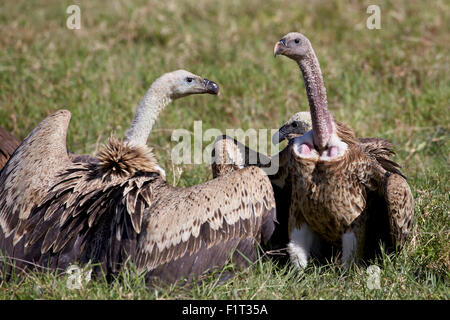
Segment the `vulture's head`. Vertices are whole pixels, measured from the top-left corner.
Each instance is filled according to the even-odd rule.
[[[171,99],[176,99],[187,96],[193,94],[205,94],[205,93],[217,95],[219,93],[219,89],[218,85],[214,82],[210,80],[206,79],[185,70],[178,70],[162,75],[157,81],[158,84],[161,85],[169,90],[169,94]]]
[[[296,32],[292,32],[287,34],[280,40],[275,44],[274,51],[274,56],[283,55],[288,57],[296,61],[298,61],[305,57],[311,52],[312,48],[309,40],[303,34]]]
[[[272,140],[273,144],[277,144],[281,142],[286,139],[290,140],[297,137],[302,135],[308,131],[312,129],[312,125],[310,112],[297,112],[273,135]]]

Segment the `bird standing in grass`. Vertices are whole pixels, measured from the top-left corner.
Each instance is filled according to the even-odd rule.
[[[410,233],[414,210],[414,200],[408,184],[400,172],[397,164],[388,158],[394,153],[390,150],[390,144],[380,138],[377,143],[365,143],[357,139],[349,127],[334,120],[328,109],[326,92],[318,60],[310,42],[303,34],[293,32],[288,34],[275,44],[274,56],[283,55],[295,61],[301,69],[309,104],[313,129],[291,140],[289,144],[290,155],[288,167],[290,173],[292,189],[289,217],[289,241],[288,249],[291,260],[297,267],[305,267],[311,252],[321,239],[342,245],[342,262],[347,266],[355,259],[362,258],[368,247],[377,245],[381,239],[390,249],[402,246]]]

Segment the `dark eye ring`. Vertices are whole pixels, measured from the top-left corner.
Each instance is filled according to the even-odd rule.
[[[298,126],[297,122],[293,122],[292,126],[294,127],[294,128]]]
[[[187,76],[186,81],[190,83],[191,82],[193,81],[193,78],[189,77],[188,78]]]
[[[300,41],[300,38],[299,40],[298,38],[294,40],[296,44],[297,42],[297,45]]]

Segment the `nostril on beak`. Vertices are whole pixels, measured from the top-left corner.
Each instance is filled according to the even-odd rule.
[[[286,45],[286,40],[287,39],[283,38],[278,42],[281,42],[285,47]]]

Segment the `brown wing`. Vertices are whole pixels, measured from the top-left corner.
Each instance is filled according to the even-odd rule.
[[[395,247],[401,247],[410,233],[414,214],[414,200],[409,186],[404,175],[400,171],[401,167],[389,158],[396,154],[392,149],[392,145],[388,140],[375,138],[364,138],[360,140],[360,147],[375,160],[374,165],[376,179],[380,187],[378,195],[371,195],[373,201],[369,201],[374,210],[373,215],[378,216],[378,219],[383,219],[381,212],[374,212],[379,211],[386,212],[385,218],[389,221],[383,222],[377,222],[380,229],[384,230],[388,229],[389,236],[382,236]],[[379,203],[381,199],[382,196],[385,203]]]
[[[392,146],[387,140],[371,138],[372,139],[361,139],[362,142],[361,147],[373,158],[373,179],[375,188],[368,188],[366,209],[369,215],[366,256],[370,258],[379,252],[379,241],[383,242],[387,253],[394,251],[397,248],[401,248],[411,233],[414,211],[414,200],[409,186],[404,175],[401,173],[399,164],[389,159],[395,153],[391,150]]]
[[[397,174],[387,174],[384,186],[384,198],[386,202],[392,241],[394,245],[400,247],[404,244],[411,232],[414,213],[414,200],[409,185],[403,177]]]
[[[271,238],[264,248],[268,250],[278,250],[286,247],[289,240],[288,235],[288,215],[290,206],[291,192],[291,188],[287,164],[289,157],[289,152],[287,147],[283,149],[280,153],[270,158],[263,154],[249,148],[235,139],[225,135],[217,137],[212,153],[212,172],[214,178],[224,175],[244,167],[254,165],[263,169],[271,166],[271,164],[278,163],[278,169],[275,174],[268,175],[272,185],[276,202],[277,214],[277,223],[275,229]]]
[[[392,145],[389,141],[385,139],[373,138],[359,138],[360,146],[364,152],[368,153],[386,170],[392,173],[395,173],[405,178],[407,178],[400,172],[401,166],[390,159],[390,157],[395,155],[395,153],[392,149]]]
[[[19,145],[21,141],[6,130],[4,128],[0,127],[0,171],[13,153]]]
[[[0,173],[0,220],[1,232],[4,237],[8,237],[18,226],[20,222],[27,219],[33,207],[41,201],[54,181],[58,172],[66,167],[70,162],[67,156],[66,147],[66,137],[67,129],[70,119],[70,112],[65,110],[61,110],[43,120],[25,139],[16,150],[7,164]],[[2,242],[0,239],[0,248]]]
[[[138,252],[137,261],[138,266],[148,269],[150,278],[157,277],[163,280],[171,282],[186,276],[195,277],[207,270],[223,266],[234,251],[233,260],[239,265],[248,263],[246,259],[254,260],[256,256],[256,247],[261,238],[265,241],[269,239],[274,229],[275,209],[275,202],[271,185],[269,179],[261,169],[254,167],[249,167],[212,180],[202,184],[183,189],[172,188],[162,195],[148,211],[146,220],[147,224],[141,236]]]
[[[102,181],[102,176],[97,173],[98,168],[96,164],[88,163],[76,163],[59,175],[60,180],[48,193],[40,205],[34,208],[30,216],[18,229],[15,236],[19,241],[16,245],[19,249],[24,248],[21,256],[16,253],[15,257],[54,269],[64,269],[70,264],[77,262],[84,264],[90,261],[101,266],[101,270],[106,274],[116,273],[128,257],[134,254],[143,221],[143,211],[150,206],[153,200],[152,189],[163,183],[158,174],[150,172],[140,172],[126,179],[113,179],[108,182]],[[98,267],[94,271],[101,271]]]
[[[141,230],[144,210],[151,205],[152,197],[152,190],[165,183],[154,169],[155,162],[150,150],[145,147],[138,147],[126,145],[112,137],[107,145],[99,153],[96,161],[80,162],[72,163],[69,159],[65,168],[55,174],[52,185],[46,189],[40,190],[45,195],[38,199],[27,216],[19,218],[14,228],[3,239],[7,254],[19,262],[19,267],[26,266],[25,261],[55,269],[64,268],[75,262],[85,263],[89,261],[100,264],[103,271],[107,274],[116,272],[129,255],[133,254],[136,247],[138,234]],[[64,148],[63,154],[68,156]],[[147,187],[150,183],[153,187]]]
[[[32,210],[45,196],[58,172],[64,168],[70,162],[67,156],[65,143],[67,130],[71,115],[69,111],[61,110],[44,119],[25,139],[16,150],[0,173],[0,251],[6,256],[20,259],[15,262],[23,260],[23,247],[15,245],[16,232],[29,217]]]
[[[10,157],[20,144],[22,142],[18,138],[13,135],[6,130],[0,126],[0,171],[6,163]],[[95,161],[95,158],[88,155],[81,155],[75,154],[69,151],[68,152],[68,156],[72,162],[84,162]]]

